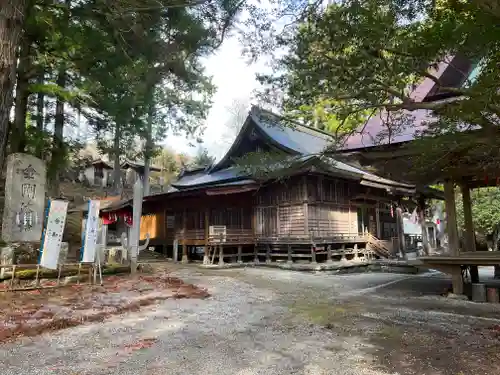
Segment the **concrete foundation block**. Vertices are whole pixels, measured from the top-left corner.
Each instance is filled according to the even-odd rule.
[[[499,303],[499,292],[497,288],[487,288],[487,302],[494,303]]]
[[[477,302],[486,302],[486,288],[484,284],[478,283],[473,283],[472,286],[472,301]]]

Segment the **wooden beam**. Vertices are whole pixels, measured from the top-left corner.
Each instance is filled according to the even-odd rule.
[[[402,213],[402,209],[400,205],[396,208],[396,224],[398,240],[399,253],[400,253],[402,258],[406,260],[406,245],[404,237],[404,227]]]
[[[456,209],[455,196],[454,183],[450,180],[446,180],[444,184],[445,200],[447,219],[448,242],[449,246],[448,252],[453,256],[459,256],[459,241],[456,217]],[[461,271],[459,268],[454,268],[452,276],[453,289],[453,293],[459,295],[463,294],[463,281]]]
[[[474,228],[473,223],[471,202],[470,191],[469,187],[465,183],[461,183],[461,188],[464,216],[465,233],[465,237],[466,251],[471,252],[476,252],[476,245]],[[478,266],[471,266],[470,269],[471,283],[478,283],[479,279]]]
[[[425,255],[429,255],[431,250],[428,235],[425,216],[425,211],[426,207],[425,198],[423,197],[419,197],[418,204],[418,219],[420,224],[422,235],[422,243],[424,250]]]
[[[302,179],[302,189],[303,195],[302,197],[303,201],[303,205],[304,225],[304,233],[309,236],[309,225],[308,204],[308,197],[307,180],[307,176],[303,176]]]
[[[456,208],[455,195],[454,184],[451,180],[447,180],[444,184],[445,200],[445,205],[447,216],[447,230],[449,246],[448,250],[450,254],[455,256],[459,254],[459,239],[457,226],[456,213]]]
[[[205,238],[204,255],[203,264],[208,264],[210,263],[209,256],[209,208],[206,208],[205,211],[204,215],[205,227],[205,233],[204,231]]]
[[[471,199],[470,194],[470,190],[468,186],[464,184],[460,184],[463,201],[464,218],[465,230],[465,242],[467,247],[465,251],[476,251],[475,236],[472,217]]]
[[[376,218],[377,234],[377,238],[380,239],[381,237],[381,227],[380,214],[380,210],[378,206],[375,209]],[[350,226],[350,223],[349,224]]]
[[[187,214],[186,209],[184,209],[183,212],[183,241],[182,248],[183,252],[182,254],[182,258],[181,262],[186,263],[188,262],[188,255],[187,244],[185,243],[186,237],[187,216]]]

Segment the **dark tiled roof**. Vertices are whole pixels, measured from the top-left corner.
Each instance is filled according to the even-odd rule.
[[[334,141],[334,138],[330,135],[321,131],[299,124],[283,124],[283,119],[275,114],[256,107],[253,107],[250,113],[251,118],[258,127],[277,143],[290,150],[302,155],[315,154],[319,154]]]
[[[127,159],[122,163],[121,168],[128,169],[126,168],[139,169],[143,169],[144,167],[144,162],[138,161],[131,161]],[[151,165],[150,166],[150,171],[160,172],[161,170],[162,169]]]
[[[98,159],[94,161],[91,163],[93,166],[99,165],[102,165],[104,168],[109,169],[113,169],[113,168],[110,164],[110,163],[101,159]]]
[[[247,177],[241,174],[241,173],[238,169],[234,167],[224,169],[211,172],[203,170],[198,172],[198,173],[186,175],[182,177],[171,185],[179,189],[194,186],[210,185],[219,183],[224,182],[228,182],[243,179]]]

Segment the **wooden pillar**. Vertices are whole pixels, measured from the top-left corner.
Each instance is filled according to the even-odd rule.
[[[430,246],[427,229],[425,217],[425,211],[426,207],[425,198],[421,196],[418,200],[418,220],[420,224],[421,228],[422,236],[422,242],[423,248],[425,255],[429,255],[430,253]]]
[[[186,243],[186,235],[187,217],[187,213],[185,209],[183,212],[183,239],[182,248],[183,252],[182,254],[182,258],[181,262],[183,263],[187,263],[188,261],[188,251]]]
[[[401,258],[406,259],[406,247],[404,235],[404,227],[402,213],[402,209],[400,205],[396,208],[396,223],[399,248],[399,251]]]
[[[182,251],[183,249],[182,258],[181,262],[184,263],[188,263],[188,248],[185,242],[183,240]]]
[[[203,264],[208,264],[210,263],[209,256],[209,210],[207,207],[205,210],[204,222],[205,220],[205,232],[204,230],[205,242],[204,253]]]
[[[348,228],[348,233],[349,237],[351,236],[352,226],[351,209],[351,204],[349,201],[348,212],[348,220],[349,224]],[[355,233],[357,232],[356,230]]]
[[[308,200],[307,181],[307,177],[303,175],[302,180],[303,205],[304,225],[304,231],[306,236],[310,235],[309,229],[309,225],[308,204]]]
[[[444,183],[444,191],[446,208],[447,218],[448,251],[451,255],[459,255],[459,240],[457,227],[454,183],[450,180],[446,180]],[[452,274],[453,292],[455,294],[463,295],[463,283],[461,269],[459,266],[453,268]]]
[[[224,265],[224,258],[223,245],[221,245],[223,244],[219,245],[219,264],[220,266]]]
[[[459,255],[459,240],[456,217],[456,210],[455,195],[454,186],[453,182],[447,180],[444,184],[445,203],[445,207],[447,216],[447,230],[449,246],[448,251],[451,255]]]
[[[258,252],[258,248],[257,244],[254,244],[254,263],[259,263]]]
[[[267,244],[266,247],[266,263],[271,263],[271,249],[269,244]]]
[[[242,262],[243,264],[242,259],[242,245],[238,245],[238,255],[237,262],[241,264]]]
[[[315,251],[316,249],[314,245],[312,245],[311,248],[311,261],[312,263],[316,263],[317,262],[316,257],[316,251]]]
[[[376,215],[377,237],[379,239],[381,239],[381,229],[380,214],[380,210],[377,202],[377,206],[375,210],[376,211]]]
[[[470,190],[466,183],[461,183],[461,190],[463,201],[464,222],[465,228],[465,238],[466,251],[476,251],[476,245],[474,228],[473,224],[472,211],[471,203]],[[470,266],[470,274],[472,283],[478,283],[479,281],[478,266]]]
[[[288,245],[287,248],[288,256],[287,263],[293,263],[292,253],[292,249],[291,245]]]
[[[276,206],[276,233],[279,238],[281,234],[280,214],[280,206],[278,203]]]

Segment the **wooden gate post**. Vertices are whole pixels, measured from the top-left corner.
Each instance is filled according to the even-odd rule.
[[[287,263],[292,264],[293,262],[292,253],[292,249],[291,245],[288,245],[287,248],[288,252],[288,256]]]
[[[224,258],[223,249],[223,245],[219,245],[219,265],[222,266],[224,265]]]
[[[242,262],[242,245],[238,245],[238,259],[237,261],[240,265]]]

